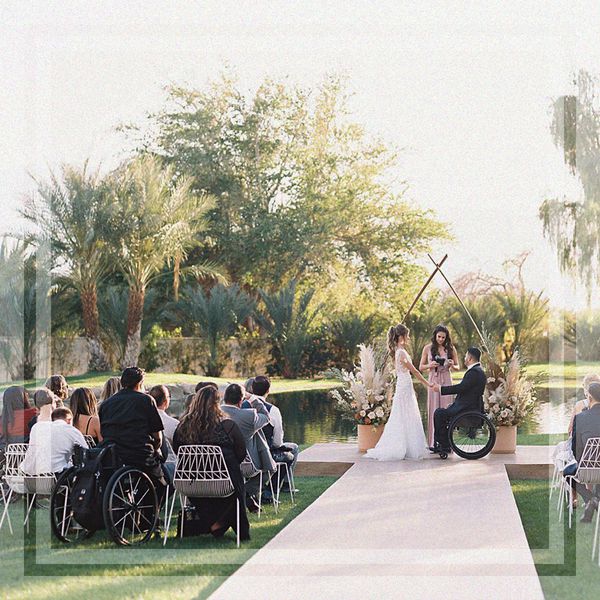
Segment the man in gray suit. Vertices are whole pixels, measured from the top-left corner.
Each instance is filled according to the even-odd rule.
[[[243,435],[248,453],[257,468],[264,472],[272,473],[276,471],[276,465],[272,457],[265,437],[261,429],[270,422],[269,415],[263,401],[256,397],[251,397],[250,402],[252,408],[240,408],[244,398],[242,388],[236,384],[231,384],[225,389],[224,403],[221,407],[224,413],[237,424]],[[246,482],[246,489],[247,495],[254,496],[259,492],[259,479],[258,475]],[[250,500],[248,509],[253,510],[253,504]]]
[[[588,390],[589,408],[576,415],[573,422],[572,435],[572,449],[578,464],[580,462],[587,440],[590,438],[600,437],[600,383],[591,383]],[[576,488],[586,503],[586,508],[583,516],[581,522],[591,522],[595,510],[597,510],[599,501],[598,497],[600,486],[596,485],[593,493],[587,489],[585,485],[577,484]],[[573,475],[577,470],[577,464],[573,464],[566,467],[563,475]]]

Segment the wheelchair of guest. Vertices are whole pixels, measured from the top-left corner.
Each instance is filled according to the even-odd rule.
[[[160,510],[157,490],[151,478],[140,469],[124,464],[118,458],[113,445],[102,448],[80,449],[79,456],[74,456],[74,466],[65,471],[58,479],[53,491],[50,502],[51,529],[56,538],[64,543],[70,543],[91,537],[98,529],[106,529],[109,536],[116,544],[123,546],[136,546],[148,541],[157,530]],[[105,452],[95,476],[97,480],[97,500],[98,512],[97,525],[85,527],[78,523],[75,518],[76,508],[73,503],[77,501],[73,493],[74,487],[86,463],[98,456],[98,452]]]
[[[482,458],[489,454],[494,446],[496,438],[496,431],[492,422],[483,410],[467,410],[456,415],[450,422],[448,428],[448,447],[462,459],[474,460]],[[441,459],[448,458],[448,451],[439,449],[438,453]]]

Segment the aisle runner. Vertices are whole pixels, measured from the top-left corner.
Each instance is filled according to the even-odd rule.
[[[482,599],[541,600],[543,595],[502,459],[495,457],[478,461],[464,461],[456,458],[442,461],[436,457],[417,462],[380,463],[359,457],[352,446],[333,444],[313,447],[301,457],[305,460],[346,460],[351,456],[357,463],[296,519],[234,574],[211,596],[211,600],[324,599],[379,599],[398,598],[414,600]]]

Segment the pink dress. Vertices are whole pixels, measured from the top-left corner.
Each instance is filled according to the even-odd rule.
[[[437,408],[446,408],[455,400],[453,395],[443,396],[439,393],[429,388],[427,405],[428,411],[428,442],[429,446],[433,446],[434,440],[434,413]],[[429,370],[429,382],[438,384],[441,386],[447,386],[452,385],[452,378],[448,366],[439,366]],[[438,355],[448,359],[446,350],[441,350]],[[432,360],[431,353],[429,351],[429,360]]]

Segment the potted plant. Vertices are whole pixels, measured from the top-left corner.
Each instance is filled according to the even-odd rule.
[[[487,385],[484,394],[484,404],[486,412],[496,427],[496,442],[491,453],[512,453],[516,452],[517,429],[534,410],[536,401],[535,382],[527,375],[523,361],[518,351],[514,351],[510,359],[503,367],[495,363],[491,363]]]
[[[359,348],[359,364],[353,371],[349,372],[344,370],[334,369],[329,373],[340,380],[344,387],[330,391],[330,396],[335,399],[343,418],[351,420],[357,423],[358,435],[358,447],[360,452],[365,452],[377,444],[389,415],[391,407],[391,394],[393,387],[393,371],[385,353],[378,355],[373,347],[361,344]]]

